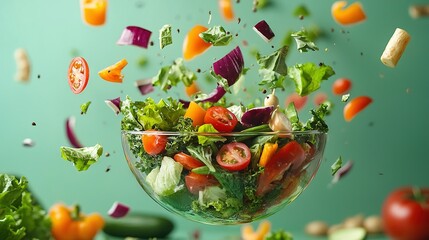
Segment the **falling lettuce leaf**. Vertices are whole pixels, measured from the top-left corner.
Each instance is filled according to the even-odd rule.
[[[97,144],[96,145],[92,147],[74,148],[62,146],[60,148],[61,157],[65,160],[72,162],[78,171],[86,171],[93,163],[97,162],[99,158],[102,154],[103,152],[103,148],[101,145]]]
[[[162,67],[157,74],[152,80],[153,82],[153,86],[160,86],[162,90],[166,91],[171,88],[169,87],[176,86],[179,82],[183,82],[185,86],[190,86],[197,78],[196,74],[187,68],[183,64],[183,59],[179,58],[174,61],[172,65]]]
[[[309,50],[315,51],[319,50],[315,43],[310,40],[308,32],[304,29],[300,30],[300,31],[292,33],[291,36],[292,37],[294,38],[297,45],[297,49],[301,52],[306,52]]]
[[[159,36],[160,48],[162,49],[166,46],[172,44],[172,42],[171,25],[167,24],[166,23],[159,31]]]
[[[89,102],[84,103],[80,106],[81,112],[81,114],[86,114],[90,104],[91,104],[91,101],[87,101]]]
[[[214,46],[225,46],[229,44],[233,38],[231,34],[227,32],[226,31],[222,26],[213,26],[215,27],[210,28],[204,32],[203,32],[199,34],[200,38],[204,40],[206,42],[210,43]]]
[[[333,163],[335,164],[331,165],[331,173],[333,177],[342,166],[342,158],[341,156]]]
[[[263,77],[259,84],[260,85],[269,87],[271,89],[279,88],[284,89],[283,83],[288,72],[287,66],[285,62],[288,51],[288,46],[285,45],[271,54],[266,56],[262,56],[257,59],[259,66],[259,74]]]
[[[293,16],[298,17],[303,16],[305,17],[310,15],[310,13],[308,9],[305,5],[300,5],[296,7],[293,12]]]
[[[350,94],[345,94],[343,95],[342,96],[341,101],[343,102],[347,102],[349,100]]]
[[[330,77],[335,74],[334,70],[330,66],[323,64],[319,64],[319,66],[313,63],[310,62],[302,64],[297,64],[293,66],[288,68],[288,76],[294,81],[296,86],[295,91],[301,96],[305,96],[319,89],[321,84],[322,80],[326,80]]]

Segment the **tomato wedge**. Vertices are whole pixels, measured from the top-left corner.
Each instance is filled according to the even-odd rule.
[[[86,61],[83,57],[76,57],[71,60],[68,71],[68,82],[71,89],[73,93],[78,94],[82,92],[86,87],[88,83],[89,77],[89,69],[88,65]]]
[[[274,186],[272,183],[282,178],[284,173],[290,168],[292,164],[301,165],[305,159],[306,155],[305,151],[299,143],[295,141],[291,141],[279,149],[274,155],[266,164],[263,171],[259,177],[256,192],[257,196],[262,196],[272,189]]]
[[[308,98],[307,96],[300,96],[298,93],[294,92],[287,97],[285,101],[285,105],[288,106],[289,104],[289,103],[293,102],[297,111],[299,111],[306,105]]]
[[[121,83],[123,79],[122,70],[128,63],[126,59],[123,59],[118,62],[100,71],[99,72],[99,76],[103,79],[110,82]]]
[[[353,99],[345,105],[343,110],[344,115],[344,119],[347,121],[351,121],[356,115],[364,109],[371,103],[372,103],[372,98],[371,98],[367,96],[359,96]]]
[[[336,80],[335,81],[332,86],[332,92],[337,95],[342,95],[347,93],[351,88],[352,83],[351,82],[349,79],[345,78],[340,78]]]
[[[220,132],[232,132],[236,125],[237,125],[238,121],[235,115],[230,111],[227,108],[219,106],[213,106],[208,109],[207,109],[206,113],[204,117],[204,123],[208,124],[212,124],[215,129]]]
[[[199,34],[208,30],[208,28],[201,25],[196,25],[188,32],[184,40],[183,45],[183,58],[188,61],[201,54],[209,48],[212,44],[206,42],[202,39],[200,38]]]
[[[234,143],[229,143],[222,146],[217,155],[216,159],[219,165],[223,168],[230,171],[239,171],[245,169],[249,165],[251,157],[250,149],[243,143],[233,142]]]
[[[142,137],[142,141],[144,150],[150,155],[155,155],[160,154],[163,150],[164,152],[167,142],[167,137],[163,135],[149,134],[143,134]],[[147,131],[152,131],[157,132],[154,130],[149,130]]]
[[[183,152],[178,152],[180,153],[175,154],[173,158],[176,162],[178,162],[183,165],[184,168],[188,170],[192,170],[192,169],[204,166],[204,163],[187,154]]]
[[[210,186],[214,186],[219,184],[217,180],[211,175],[199,174],[192,172],[189,173],[189,174],[185,176],[185,184],[188,190],[193,194],[197,194],[206,187]]]

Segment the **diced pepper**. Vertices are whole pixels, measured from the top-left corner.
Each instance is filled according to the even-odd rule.
[[[124,77],[122,74],[122,70],[128,63],[126,59],[123,59],[118,62],[100,71],[99,72],[99,76],[103,79],[110,82],[122,83],[123,77]]]
[[[104,24],[106,20],[107,4],[108,6],[107,0],[82,0],[81,5],[82,17],[85,23],[89,25],[95,26],[99,26]]]
[[[348,4],[347,3],[346,1],[337,1],[332,5],[332,9],[331,9],[334,20],[340,24],[345,25],[355,24],[363,21],[366,19],[366,15],[363,9],[361,4],[359,2],[355,2],[351,4],[346,8],[344,7]]]
[[[194,126],[200,126],[204,124],[204,119],[206,112],[206,110],[194,101],[191,101],[188,108],[185,113],[184,117],[187,118],[191,118]]]
[[[196,25],[188,32],[184,40],[183,45],[183,58],[186,60],[190,60],[206,51],[212,44],[205,42],[199,35],[199,34],[208,30],[208,28],[201,25]]]
[[[263,167],[266,165],[266,164],[271,158],[274,155],[278,148],[278,144],[276,143],[266,143],[263,148],[259,162],[259,165]]]

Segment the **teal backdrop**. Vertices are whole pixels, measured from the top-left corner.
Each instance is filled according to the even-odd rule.
[[[332,65],[337,74],[323,83],[319,93],[326,93],[335,106],[327,121],[330,129],[324,160],[314,180],[297,200],[270,218],[274,229],[286,229],[300,236],[306,223],[313,220],[324,220],[331,224],[342,221],[346,217],[361,213],[366,215],[379,214],[382,203],[389,192],[398,187],[408,185],[429,186],[427,146],[429,107],[428,88],[429,19],[412,19],[407,11],[411,4],[428,4],[428,1],[362,1],[367,17],[365,22],[350,26],[341,26],[334,21],[330,12],[333,1],[272,0],[266,8],[253,13],[251,0],[234,1],[234,12],[242,21],[225,22],[220,16],[216,0],[135,0],[109,1],[106,25],[99,27],[87,26],[81,19],[79,1],[30,0],[3,1],[0,9],[0,100],[3,106],[0,123],[0,171],[27,176],[33,190],[47,209],[56,202],[79,203],[85,212],[99,212],[105,215],[114,201],[121,201],[136,210],[164,215],[176,221],[176,234],[187,236],[196,229],[202,230],[203,240],[213,232],[239,234],[240,226],[208,226],[182,219],[168,212],[153,202],[142,190],[128,168],[122,150],[120,138],[120,119],[103,101],[128,95],[135,99],[145,99],[134,85],[136,80],[153,77],[161,66],[166,65],[182,55],[182,42],[187,31],[196,24],[209,26],[220,25],[238,35],[228,47],[212,47],[204,54],[185,64],[192,69],[208,70],[213,62],[238,45],[242,48],[249,73],[246,77],[248,91],[238,96],[242,101],[252,101],[265,97],[253,82],[258,76],[252,52],[256,49],[265,55],[279,48],[288,31],[317,26],[322,34],[316,41],[320,51],[300,54],[292,43],[287,61],[289,65],[309,61]],[[69,146],[65,131],[65,120],[71,116],[76,116],[76,134],[83,145],[90,146],[100,143],[111,156],[104,156],[86,172],[79,172],[68,162],[60,157],[60,146]],[[333,81],[341,77],[351,78],[353,84],[350,97],[365,95],[373,97],[373,103],[350,122],[345,121],[342,114],[344,103],[330,91]],[[397,27],[404,29],[411,35],[411,40],[396,68],[388,68],[381,63],[380,57],[388,41]],[[67,82],[67,68],[73,56],[81,56],[87,59],[91,70],[89,84],[83,93],[77,95],[72,93]],[[137,25],[151,30],[154,44],[147,49],[115,45],[123,29],[129,25]],[[14,51],[18,48],[27,49],[31,63],[31,76],[29,82],[21,83],[14,80],[16,69]],[[125,77],[122,84],[106,82],[96,72],[126,57],[129,63],[123,71]],[[354,160],[354,166],[349,174],[336,184],[331,186],[331,166],[340,155],[344,161]],[[270,24],[276,36],[271,43],[264,42],[252,29],[253,25],[263,19]],[[165,24],[171,24],[173,29],[173,44],[161,50],[158,43],[158,30]],[[311,14],[302,20],[292,14],[294,9],[303,3]],[[204,81],[205,75],[201,72],[199,82],[204,91],[210,91],[216,83]],[[168,92],[172,97],[186,97],[181,87]],[[80,105],[88,101],[92,102],[86,115],[80,115]],[[158,90],[148,96],[157,99],[167,95]],[[26,137],[34,141],[33,147],[24,147],[22,143]],[[278,96],[283,99],[293,90],[290,86]],[[302,115],[314,106],[312,95]],[[143,57],[149,62],[143,67],[137,64]]]

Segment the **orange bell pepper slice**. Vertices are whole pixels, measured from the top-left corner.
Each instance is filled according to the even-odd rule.
[[[104,24],[106,20],[107,4],[108,6],[107,0],[81,0],[81,5],[82,17],[85,23],[89,25],[95,26],[99,26]]]
[[[185,113],[184,118],[191,118],[193,122],[193,126],[200,126],[204,124],[204,119],[206,112],[206,110],[197,103],[193,101],[191,101]]]
[[[252,227],[248,224],[242,227],[241,235],[243,240],[261,240],[265,239],[265,237],[270,231],[271,227],[271,223],[267,220],[266,220],[262,222],[261,222],[257,230],[258,231],[254,231]]]
[[[191,85],[189,86],[185,86],[185,91],[187,95],[187,96],[191,97],[197,93],[201,91],[200,90],[196,82],[197,81],[193,81]]]
[[[206,51],[213,44],[205,42],[199,35],[199,34],[208,30],[208,28],[201,25],[196,25],[188,32],[184,40],[183,45],[183,58],[186,60],[190,60]]]
[[[123,77],[124,77],[122,74],[122,70],[128,63],[126,59],[123,59],[118,62],[100,71],[99,72],[99,76],[103,79],[110,82],[122,83]]]
[[[366,15],[360,2],[355,2],[346,7],[347,3],[346,1],[336,1],[332,6],[331,10],[332,14],[333,17],[336,22],[340,24],[345,25],[355,24],[363,21],[366,20]]]
[[[271,158],[274,155],[278,148],[278,144],[276,143],[265,143],[259,160],[259,165],[263,167],[264,167]]]
[[[220,12],[222,16],[226,21],[230,21],[234,20],[234,14],[232,4],[233,6],[232,0],[219,0],[219,4]]]

